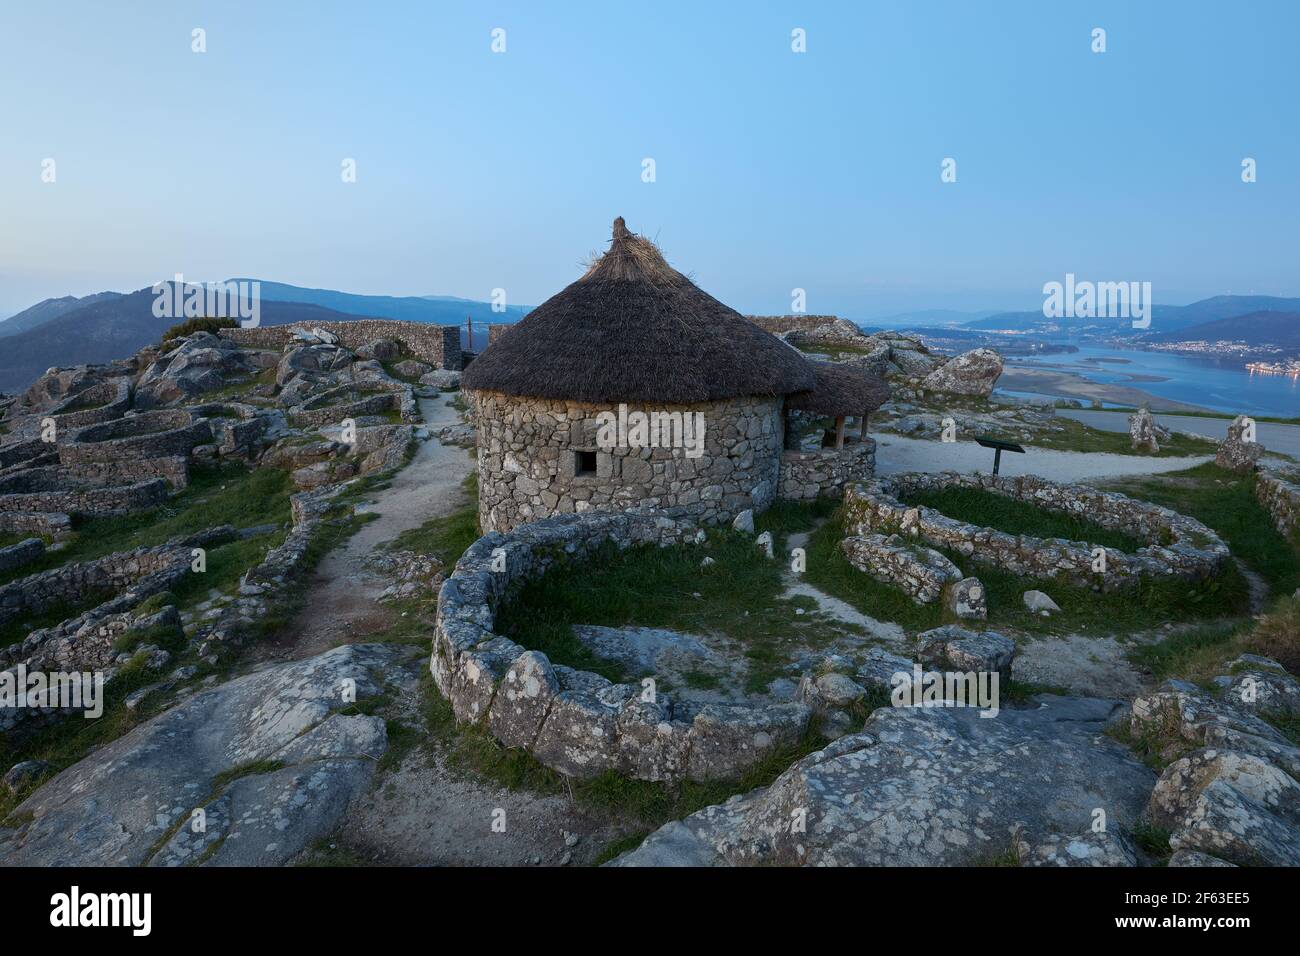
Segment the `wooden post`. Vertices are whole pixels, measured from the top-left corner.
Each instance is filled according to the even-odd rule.
[[[845,430],[845,416],[841,415],[835,420],[836,429],[835,449],[841,450],[844,444]]]

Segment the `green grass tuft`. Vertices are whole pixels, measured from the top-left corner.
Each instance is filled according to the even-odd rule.
[[[1038,506],[981,489],[967,488],[947,488],[936,491],[911,493],[901,498],[907,505],[929,507],[952,519],[998,530],[1010,534],[1046,538],[1059,538],[1132,553],[1147,545],[1145,541],[1132,535],[1106,528],[1092,521],[1046,510]]]

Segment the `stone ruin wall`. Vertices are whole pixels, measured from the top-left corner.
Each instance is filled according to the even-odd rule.
[[[781,335],[794,330],[809,331],[837,321],[837,316],[831,315],[819,315],[791,314],[793,315],[759,316],[748,315],[744,316],[747,320],[774,335]]]
[[[845,527],[854,535],[893,534],[972,557],[976,561],[1031,578],[1066,581],[1074,585],[1112,591],[1132,585],[1138,578],[1176,576],[1194,582],[1215,575],[1230,558],[1228,547],[1208,527],[1184,515],[1121,495],[1078,485],[1058,484],[1032,476],[1000,477],[948,473],[906,473],[850,487],[845,494]],[[1087,542],[1016,535],[959,521],[926,507],[912,507],[898,499],[914,491],[939,491],[948,488],[980,489],[1131,534],[1150,543],[1131,554],[1106,547],[1106,572],[1093,572],[1093,553]]]
[[[69,487],[61,470],[55,466],[15,473],[0,480],[0,512],[64,513],[91,516],[119,515],[152,507],[165,501],[170,494],[167,479],[153,477],[127,485],[104,487]]]
[[[1255,490],[1255,497],[1269,513],[1279,531],[1292,538],[1300,537],[1300,487],[1266,471],[1261,470],[1256,477]]]
[[[176,489],[187,487],[189,478],[189,455],[195,446],[212,442],[213,436],[208,419],[196,419],[186,410],[150,412],[85,426],[74,431],[58,449],[62,477],[106,485],[127,485],[155,478],[164,478]]]
[[[791,500],[814,500],[820,497],[842,497],[845,488],[857,482],[870,479],[875,473],[876,442],[868,437],[865,441],[846,443],[843,449],[828,448],[806,451],[784,451],[781,459],[778,497]]]
[[[798,741],[810,721],[812,709],[802,702],[757,705],[678,702],[663,692],[646,697],[642,683],[616,684],[596,674],[552,663],[544,653],[527,649],[492,632],[498,607],[520,587],[560,560],[582,560],[608,541],[621,548],[651,543],[663,546],[700,541],[702,533],[688,521],[661,516],[588,512],[581,515],[558,515],[505,534],[489,533],[468,548],[440,590],[430,669],[438,688],[451,703],[457,722],[482,723],[506,747],[524,747],[539,761],[565,775],[587,778],[612,770],[624,776],[651,781],[733,779],[775,749]]]
[[[30,534],[59,539],[71,534],[72,526],[68,514],[57,512],[0,511],[0,533],[9,534]]]
[[[597,406],[558,400],[523,399],[486,392],[468,392],[477,433],[480,526],[486,531],[504,531],[551,515],[600,510],[654,509],[711,524],[731,519],[742,510],[765,510],[776,497],[783,443],[781,398],[744,398],[723,402],[661,407],[630,405],[627,411],[704,412],[705,448],[702,457],[689,458],[681,448],[596,448],[597,413],[617,410],[617,406]],[[575,475],[576,450],[596,451],[596,474]]]
[[[278,349],[292,341],[294,332],[300,330],[309,332],[314,328],[320,328],[338,336],[341,345],[354,351],[379,339],[392,339],[398,341],[417,359],[440,369],[461,370],[462,364],[459,327],[384,319],[358,319],[349,321],[301,322],[285,325],[219,329],[217,335],[245,347]]]
[[[191,558],[189,546],[173,545],[115,553],[92,561],[80,562],[30,575],[0,587],[0,623],[8,622],[22,613],[41,613],[60,604],[76,604],[97,591],[120,593],[132,585],[155,574],[178,577],[188,572]]]

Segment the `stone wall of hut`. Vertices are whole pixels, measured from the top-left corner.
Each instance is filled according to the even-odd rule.
[[[780,398],[742,398],[724,402],[657,407],[629,405],[627,411],[704,413],[703,455],[692,458],[681,448],[615,446],[608,449],[598,447],[599,412],[618,412],[618,406],[598,406],[558,400],[525,399],[488,392],[468,392],[478,437],[479,517],[483,531],[501,531],[554,514],[653,508],[704,523],[726,522],[745,509],[763,510],[774,500],[779,482],[783,441]],[[579,473],[594,455],[594,473]],[[585,462],[576,453],[588,452]]]
[[[821,497],[842,498],[845,486],[869,479],[874,475],[876,444],[870,437],[861,442],[856,437],[849,440],[842,449],[826,448],[811,450],[788,450],[783,454],[780,473],[779,497],[792,500],[812,500]]]

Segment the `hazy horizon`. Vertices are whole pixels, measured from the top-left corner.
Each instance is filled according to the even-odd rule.
[[[548,12],[513,3],[433,10],[411,2],[368,8],[291,4],[110,8],[82,2],[0,13],[0,75],[8,89],[0,164],[0,317],[51,297],[138,289],[179,272],[194,280],[243,276],[362,294],[455,296],[482,301],[503,287],[511,304],[538,304],[577,277],[585,256],[604,247],[614,215],[660,242],[669,260],[723,302],[750,314],[790,312],[791,289],[806,289],[807,310],[868,321],[914,310],[1015,311],[1040,307],[1042,284],[1071,273],[1099,281],[1150,280],[1157,303],[1180,305],[1219,294],[1300,295],[1294,252],[1300,154],[1292,100],[1300,68],[1290,48],[1300,9],[1280,2],[1251,4],[1227,17],[1208,3],[1070,4],[936,2],[880,5],[829,4],[811,11],[752,3],[745,14],[681,3],[642,9],[583,3]],[[1242,158],[1257,160],[1258,182],[1241,182]],[[940,163],[957,160],[957,182],[940,183]],[[791,52],[792,29],[806,30],[807,53]],[[1094,27],[1106,29],[1106,53],[1089,49]],[[492,53],[492,29],[506,30],[506,53]],[[342,160],[356,159],[356,182],[341,181]],[[192,53],[193,29],[205,30],[206,52]],[[41,182],[44,160],[56,160],[56,182]],[[655,182],[641,181],[644,158],[655,159]]]

